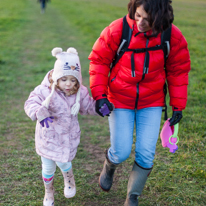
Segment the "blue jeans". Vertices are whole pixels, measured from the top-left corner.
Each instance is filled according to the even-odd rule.
[[[115,164],[118,164],[126,160],[130,155],[132,149],[133,139],[134,125],[136,122],[136,131],[135,154],[135,160],[138,164],[144,168],[152,168],[155,152],[157,140],[159,135],[160,125],[161,121],[162,107],[151,107],[142,109],[138,110],[120,109],[115,109],[111,114],[109,118],[110,136],[111,146],[108,150],[108,157],[111,162]]]

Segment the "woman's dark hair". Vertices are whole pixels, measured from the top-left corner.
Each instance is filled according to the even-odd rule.
[[[143,5],[144,10],[145,10],[148,15],[149,23],[149,25],[152,29],[154,34],[155,33],[159,33],[167,29],[173,21],[174,19],[173,13],[173,9],[171,5],[172,1],[170,0],[130,0],[128,7],[129,17],[132,19],[134,19],[136,10],[139,6]]]

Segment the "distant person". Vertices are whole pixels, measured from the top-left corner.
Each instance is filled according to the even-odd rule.
[[[89,95],[88,89],[82,85],[81,67],[77,51],[73,48],[69,48],[67,52],[63,52],[61,48],[54,48],[52,51],[52,55],[56,57],[57,59],[54,65],[54,69],[48,72],[41,84],[34,89],[30,94],[27,101],[25,103],[24,108],[26,113],[33,121],[37,121],[35,135],[35,145],[37,154],[41,156],[42,168],[42,176],[45,188],[45,196],[43,202],[43,206],[50,206],[54,204],[54,191],[53,184],[54,174],[56,170],[56,165],[60,168],[64,178],[64,194],[66,198],[70,198],[76,195],[76,189],[74,177],[72,169],[72,161],[75,157],[80,140],[80,133],[81,133],[78,121],[78,113],[85,115],[97,115],[95,111],[95,101]]]
[[[90,86],[93,98],[96,100],[96,112],[103,116],[99,110],[105,103],[111,112],[109,117],[110,137],[111,146],[106,151],[106,156],[102,171],[99,178],[99,184],[103,191],[109,191],[112,185],[114,173],[117,166],[128,158],[132,150],[134,126],[134,124],[136,128],[135,159],[128,183],[126,200],[124,206],[138,206],[138,197],[142,192],[148,177],[154,167],[153,162],[160,128],[162,109],[165,105],[165,94],[164,90],[166,80],[168,85],[170,100],[170,106],[172,106],[173,113],[170,119],[170,125],[178,124],[182,117],[182,110],[186,108],[187,96],[188,74],[191,68],[190,63],[190,58],[186,40],[179,29],[173,23],[173,9],[170,0],[130,0],[128,7],[128,13],[125,19],[128,25],[127,33],[131,33],[131,39],[126,39],[120,43],[123,32],[123,18],[117,19],[104,29],[95,43],[89,56],[90,64]],[[161,34],[171,27],[171,35],[170,40],[161,45]],[[121,56],[120,60],[110,66],[117,55]],[[165,51],[167,51],[166,69],[164,69],[165,59]],[[114,111],[111,103],[115,106]],[[120,44],[123,49],[120,49]]]
[[[41,6],[41,13],[44,13],[46,8],[46,3],[51,0],[37,0],[40,2]]]

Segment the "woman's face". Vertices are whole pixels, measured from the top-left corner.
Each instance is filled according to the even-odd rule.
[[[137,27],[140,33],[141,32],[146,32],[152,28],[149,25],[148,19],[148,15],[144,9],[142,4],[141,6],[137,7],[135,14],[135,18],[134,16],[137,26]]]

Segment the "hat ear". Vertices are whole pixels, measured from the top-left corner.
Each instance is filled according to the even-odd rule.
[[[53,57],[54,55],[56,57],[57,54],[62,52],[63,51],[62,48],[56,47],[51,51]]]
[[[72,47],[71,47],[67,49],[67,53],[70,53],[78,55],[78,53],[76,49]]]

